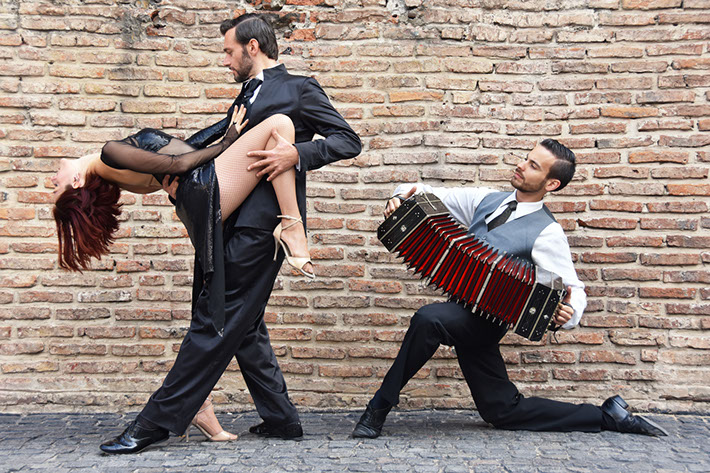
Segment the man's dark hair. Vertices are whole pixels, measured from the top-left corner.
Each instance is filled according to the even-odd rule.
[[[548,178],[560,180],[560,185],[552,192],[561,190],[570,182],[573,177],[575,172],[576,160],[575,154],[571,150],[554,139],[546,139],[539,143],[557,158],[552,165],[548,173]]]
[[[269,59],[278,60],[278,47],[275,34],[272,26],[262,15],[253,13],[248,13],[233,19],[223,21],[220,26],[220,31],[223,36],[231,29],[236,27],[235,32],[235,36],[238,43],[245,45],[252,39],[255,39],[259,44],[260,49]]]

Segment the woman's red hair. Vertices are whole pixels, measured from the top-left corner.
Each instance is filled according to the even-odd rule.
[[[53,215],[56,223],[59,247],[59,266],[66,269],[77,271],[88,269],[92,257],[98,258],[109,252],[109,247],[114,240],[114,236],[119,226],[118,216],[121,212],[118,202],[120,195],[120,189],[117,185],[107,181],[93,173],[87,173],[84,186],[77,188],[69,188],[58,197],[53,210]]]

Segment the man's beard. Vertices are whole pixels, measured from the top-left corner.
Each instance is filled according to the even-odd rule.
[[[527,193],[534,193],[538,192],[544,188],[546,184],[547,180],[542,181],[536,186],[531,185],[527,183],[523,180],[517,181],[515,179],[515,173],[510,181],[511,185],[517,190]]]
[[[247,52],[245,47],[242,47],[242,54],[241,63],[239,69],[234,71],[236,72],[235,79],[236,82],[240,83],[244,82],[248,80],[252,70],[253,66],[253,61]]]

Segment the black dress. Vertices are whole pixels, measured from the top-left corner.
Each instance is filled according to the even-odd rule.
[[[204,278],[202,290],[209,291],[208,305],[213,325],[218,334],[222,335],[224,324],[224,265],[222,223],[218,183],[213,159],[226,149],[233,141],[234,135],[228,136],[218,144],[205,148],[177,155],[159,153],[175,138],[161,131],[152,129],[145,129],[122,140],[108,142],[102,150],[101,159],[106,165],[116,169],[127,169],[132,171],[152,174],[160,183],[166,175],[180,177],[175,200],[176,213],[185,226],[195,250],[195,264],[199,266]],[[193,306],[199,294],[192,294]]]

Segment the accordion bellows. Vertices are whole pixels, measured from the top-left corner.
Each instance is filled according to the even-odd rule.
[[[405,264],[432,285],[440,289],[453,300],[468,306],[475,315],[493,319],[501,324],[507,324],[515,333],[533,341],[540,341],[547,329],[551,327],[554,313],[566,292],[560,277],[517,257],[495,248],[472,234],[454,220],[442,202],[434,194],[420,194],[408,199],[378,227],[378,237],[386,248],[404,259]]]

